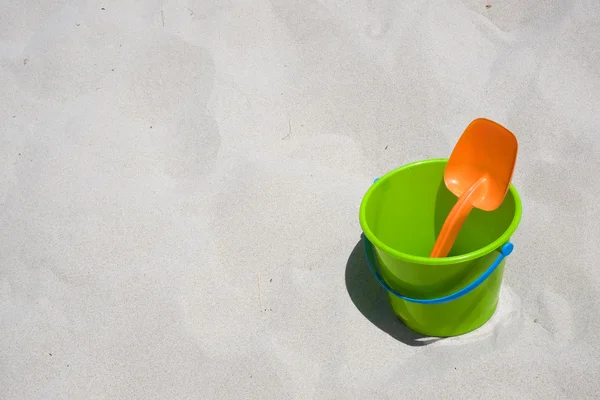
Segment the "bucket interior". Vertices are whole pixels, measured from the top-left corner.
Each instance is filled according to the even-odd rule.
[[[397,251],[414,256],[428,257],[444,222],[458,198],[447,189],[443,179],[446,160],[440,160],[436,162],[427,162],[414,164],[393,172],[383,178],[374,185],[364,205],[364,222],[374,236],[386,245]],[[456,256],[479,250],[501,237],[507,230],[515,217],[517,203],[513,191],[509,190],[501,206],[496,210],[489,212],[473,208],[448,256]]]

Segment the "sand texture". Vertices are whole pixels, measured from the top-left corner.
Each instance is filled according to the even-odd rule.
[[[0,0],[0,399],[277,399],[600,399],[600,2],[596,0],[436,0]],[[360,245],[359,204],[374,178],[411,161],[448,156],[465,126],[477,116],[493,119],[516,133],[520,147],[514,182],[523,200],[523,219],[513,239],[515,250],[507,262],[499,307],[491,322],[471,334],[446,340],[426,339],[407,330],[391,313],[384,293],[369,274]]]

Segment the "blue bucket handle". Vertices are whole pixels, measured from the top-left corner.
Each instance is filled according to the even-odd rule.
[[[426,304],[443,304],[460,298],[471,292],[487,279],[496,269],[500,264],[504,258],[511,254],[514,248],[513,244],[508,242],[502,246],[500,254],[490,266],[489,268],[470,284],[454,293],[442,297],[431,299],[418,299],[405,296],[392,289],[384,280],[378,270],[374,267],[375,263],[374,258],[372,260],[373,250],[373,246],[363,233],[363,241],[367,262],[375,278],[382,287],[395,296],[403,300],[415,303]]]
[[[484,272],[470,284],[454,293],[442,297],[431,299],[418,299],[405,296],[392,289],[384,280],[381,275],[375,267],[376,263],[376,258],[372,257],[374,250],[372,244],[363,233],[364,249],[368,265],[375,278],[381,286],[396,297],[409,302],[424,304],[443,304],[460,298],[471,292],[481,284],[493,273],[503,260],[506,257],[512,253],[514,246],[511,242],[505,243],[502,247],[499,255],[486,271]]]

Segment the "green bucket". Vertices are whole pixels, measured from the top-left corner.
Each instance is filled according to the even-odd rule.
[[[476,329],[486,323],[494,313],[497,306],[505,261],[513,247],[509,240],[519,224],[521,216],[521,202],[517,191],[512,185],[500,207],[491,213],[473,208],[447,258],[428,258],[447,215],[458,199],[446,188],[443,177],[447,159],[433,159],[409,164],[390,172],[375,181],[363,198],[360,209],[360,220],[367,259],[376,278],[389,293],[393,310],[410,329],[426,335],[444,337],[460,335]]]

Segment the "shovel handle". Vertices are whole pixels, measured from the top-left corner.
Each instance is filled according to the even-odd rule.
[[[458,200],[448,215],[437,238],[430,256],[432,258],[442,258],[447,256],[451,249],[462,227],[473,207],[473,199],[478,187],[487,179],[483,178],[473,184]]]

